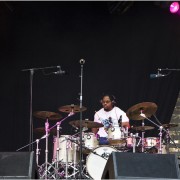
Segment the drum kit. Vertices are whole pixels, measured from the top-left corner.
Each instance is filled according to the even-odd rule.
[[[142,126],[131,126],[130,129],[122,127],[112,127],[107,130],[108,138],[107,136],[108,145],[101,145],[98,136],[91,132],[91,128],[98,128],[103,127],[103,125],[94,121],[84,120],[73,120],[68,123],[78,131],[73,135],[68,135],[60,134],[61,123],[69,117],[75,115],[73,114],[87,110],[86,106],[81,108],[77,105],[68,105],[58,108],[58,111],[69,114],[64,118],[58,113],[46,111],[37,111],[32,114],[37,118],[44,119],[45,121],[45,127],[42,127],[34,129],[34,133],[41,133],[45,134],[41,138],[36,140],[36,161],[38,168],[39,175],[41,179],[79,179],[79,175],[81,169],[81,174],[86,179],[101,179],[102,174],[109,156],[113,152],[152,153],[164,154],[169,152],[167,148],[167,143],[170,143],[169,129],[178,125],[176,124],[162,124],[158,121],[159,125],[149,119],[153,115],[154,115],[157,109],[157,104],[150,102],[144,102],[135,105],[128,109],[126,113],[130,120],[142,121]],[[152,126],[146,126],[144,122],[145,118],[159,128],[159,137],[145,137],[145,132],[156,128]],[[40,151],[38,144],[41,139],[46,139],[45,159],[45,163],[39,166],[39,159]],[[52,163],[48,163],[48,138],[49,134],[54,134],[53,151]],[[81,124],[84,129],[82,133],[82,144],[80,142],[80,132],[78,132]],[[49,128],[49,121],[59,121],[53,126]],[[166,143],[162,136],[163,132],[166,132]],[[80,146],[81,144],[83,149],[82,154],[80,154]],[[80,159],[81,159],[83,166],[80,170]],[[142,136],[139,136],[140,132]]]

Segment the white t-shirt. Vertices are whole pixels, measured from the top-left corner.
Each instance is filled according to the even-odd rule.
[[[105,121],[107,121],[109,122],[110,119],[111,125],[115,127],[119,126],[118,121],[127,122],[129,122],[129,118],[127,117],[125,112],[119,108],[118,107],[114,107],[111,111],[105,111],[104,108],[100,109],[99,111],[95,113],[94,118],[94,122],[96,122],[104,124]],[[100,137],[107,137],[108,135],[104,129],[104,127],[101,127],[97,133]]]

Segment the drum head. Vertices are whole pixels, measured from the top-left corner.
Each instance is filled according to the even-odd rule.
[[[104,169],[110,154],[114,151],[116,152],[117,150],[115,148],[108,146],[103,146],[99,147],[95,149],[94,150],[94,151],[89,154],[86,161],[86,167],[89,174],[93,179],[101,179]],[[92,153],[94,152],[98,154],[96,154]]]

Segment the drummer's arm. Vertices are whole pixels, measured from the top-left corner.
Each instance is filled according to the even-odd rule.
[[[97,111],[94,116],[94,122],[96,122],[101,123],[99,121],[99,117],[97,113]],[[92,132],[96,135],[99,130],[99,128],[92,128]]]
[[[129,130],[130,126],[129,122],[122,122],[121,126],[126,128],[127,126]]]

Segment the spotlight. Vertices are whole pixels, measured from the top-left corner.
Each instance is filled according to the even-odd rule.
[[[169,9],[171,13],[176,13],[179,9],[179,3],[177,2],[172,2],[170,5]]]

